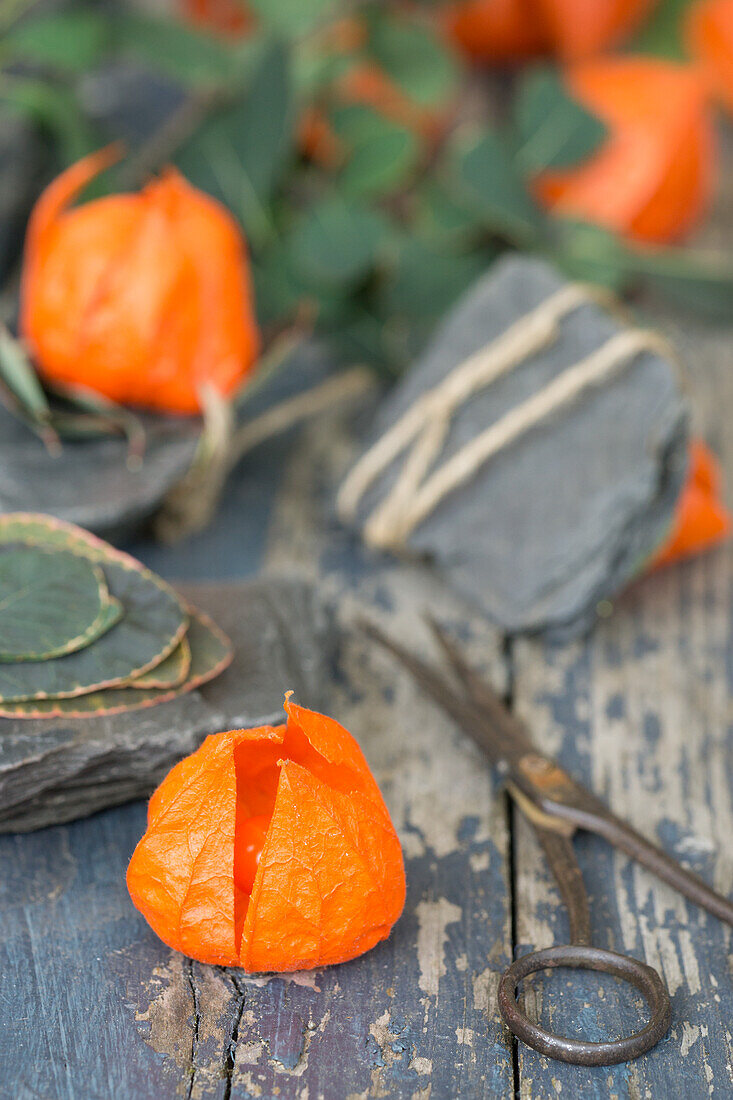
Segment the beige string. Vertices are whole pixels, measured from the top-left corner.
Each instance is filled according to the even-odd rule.
[[[446,496],[470,479],[492,457],[552,413],[576,400],[585,390],[606,380],[615,370],[627,364],[643,350],[664,351],[667,345],[656,334],[640,330],[625,330],[611,337],[605,344],[554,378],[548,385],[511,410],[457,452],[429,477],[428,472],[443,448],[454,412],[472,395],[557,338],[559,319],[590,298],[588,288],[573,284],[551,296],[485,348],[464,362],[435,388],[417,401],[359,461],[343,484],[337,503],[341,516],[352,518],[366,489],[409,445],[413,444],[394,486],[366,520],[363,536],[369,545],[381,548],[401,548],[409,536]]]
[[[599,295],[596,289],[572,283],[563,287],[516,321],[498,337],[464,361],[435,387],[416,401],[407,411],[358,461],[341,486],[336,502],[339,514],[345,520],[353,520],[362,497],[372,483],[410,444],[427,426],[431,427],[432,446],[426,440],[410,461],[410,484],[417,486],[439,451],[442,441],[436,422],[443,422],[443,432],[447,431],[452,416],[473,394],[489,385],[556,339],[559,323],[565,315]],[[409,488],[407,482],[399,488],[401,497]]]

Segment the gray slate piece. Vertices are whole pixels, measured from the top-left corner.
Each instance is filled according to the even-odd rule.
[[[132,472],[126,465],[127,443],[115,437],[65,442],[60,456],[52,457],[33,433],[0,405],[0,512],[27,511],[48,513],[77,524],[107,537],[131,532],[151,515],[162,498],[187,470],[195,453],[200,427],[199,420],[142,416],[146,431],[146,449],[142,469]]]
[[[40,177],[44,162],[42,144],[32,127],[6,112],[0,118],[0,279],[4,279],[18,254],[22,243],[26,219],[40,182]]]
[[[242,583],[183,587],[183,594],[212,617],[229,635],[236,651],[232,664],[222,675],[199,690],[153,708],[104,718],[29,720],[0,719],[0,832],[25,831],[82,817],[103,808],[147,795],[176,761],[196,748],[207,734],[221,730],[282,723],[284,692],[293,688],[297,702],[318,709],[325,709],[337,634],[330,611],[307,582],[295,577],[271,578]]]
[[[410,536],[407,550],[431,560],[458,589],[473,599],[503,628],[511,632],[547,631],[558,637],[577,633],[592,625],[599,601],[615,595],[664,537],[685,474],[687,448],[687,411],[671,364],[659,356],[645,351],[603,386],[586,392],[571,406],[555,413],[485,464],[469,482],[449,496]],[[468,292],[442,326],[429,348],[379,409],[369,443],[380,437],[423,393],[441,381],[447,373],[559,288],[564,280],[551,266],[537,259],[512,256],[501,261]],[[621,322],[593,303],[564,318],[559,341],[474,396],[454,417],[440,463],[508,411],[620,330]],[[356,522],[362,522],[393,483],[399,466],[395,462],[365,496]]]
[[[64,440],[61,455],[52,458],[37,437],[0,404],[0,513],[19,511],[43,512],[74,523],[114,541],[132,538],[153,514],[164,497],[188,470],[195,453],[201,429],[201,419],[139,414],[146,432],[146,448],[142,468],[132,472],[126,465],[127,443],[122,438],[108,437],[83,440]],[[325,350],[311,341],[295,349],[280,373],[267,380],[245,405],[240,417],[242,424],[271,406],[321,382],[335,366]]]

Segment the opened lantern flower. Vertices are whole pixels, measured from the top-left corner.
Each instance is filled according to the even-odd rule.
[[[536,194],[557,214],[598,224],[640,242],[663,243],[679,238],[695,223],[705,207],[712,190],[715,153],[713,129],[704,84],[698,72],[690,66],[639,56],[618,56],[585,62],[572,67],[566,76],[570,93],[608,126],[608,136],[597,151],[575,168],[546,170],[535,183]]]
[[[247,971],[292,971],[342,962],[364,953],[388,936],[404,905],[405,879],[401,848],[380,791],[355,740],[338,722],[286,701],[286,725],[212,734],[197,751],[173,768],[149,801],[147,830],[135,850],[126,875],[133,902],[165,944],[203,962],[244,967]]]
[[[136,193],[109,195],[70,209],[70,205],[83,188],[117,157],[112,148],[88,156],[66,170],[47,187],[36,204],[29,223],[23,267],[20,328],[42,376],[53,383],[88,387],[117,402],[170,413],[191,414],[202,410],[202,393],[207,385],[226,396],[236,389],[255,363],[260,340],[252,306],[249,270],[244,240],[233,217],[219,203],[192,186],[173,168]]]

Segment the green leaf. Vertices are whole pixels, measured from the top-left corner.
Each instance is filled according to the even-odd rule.
[[[629,249],[628,267],[629,271],[663,294],[668,300],[712,319],[729,321],[733,315],[733,264],[723,257],[707,255],[684,249],[663,249],[645,250]]]
[[[190,180],[227,204],[239,216],[253,243],[271,233],[267,203],[294,148],[294,107],[288,50],[276,41],[263,53],[247,87],[234,104],[214,111],[179,152],[176,161],[181,170]]]
[[[36,16],[23,22],[3,39],[2,45],[4,54],[12,56],[14,62],[20,61],[43,65],[72,73],[83,72],[98,65],[109,43],[110,37],[110,22],[98,12],[73,10]]]
[[[257,16],[263,26],[287,37],[295,38],[305,34],[324,23],[337,7],[337,0],[248,0],[248,5]]]
[[[351,106],[334,110],[330,116],[335,133],[343,141],[347,151],[347,162],[338,177],[340,188],[348,196],[379,196],[403,186],[416,166],[420,148],[417,136],[406,128],[385,118],[369,108]]]
[[[381,214],[357,203],[337,196],[317,203],[304,215],[292,236],[290,246],[294,269],[305,282],[335,287],[352,285],[364,277],[373,265],[381,240],[389,233],[389,223]]]
[[[512,242],[521,246],[534,246],[540,237],[546,220],[528,194],[504,143],[496,134],[490,131],[483,131],[469,139],[460,140],[453,148],[450,166],[458,195],[470,209],[480,217],[485,227],[508,238]]]
[[[148,672],[141,675],[132,680],[129,686],[137,690],[154,689],[167,689],[181,685],[188,677],[191,665],[191,650],[188,635],[181,640],[176,649],[158,665]]]
[[[280,324],[293,317],[307,292],[292,268],[292,258],[288,247],[282,241],[276,241],[273,246],[265,250],[264,254],[254,257],[252,266],[257,316],[261,325]]]
[[[0,104],[28,118],[35,124],[48,131],[58,146],[63,163],[72,163],[99,147],[100,142],[95,132],[88,122],[73,92],[56,84],[14,75],[3,82],[0,92]]]
[[[14,339],[6,327],[0,324],[0,376],[16,398],[25,412],[31,417],[41,423],[48,423],[50,416],[50,408],[42,387],[26,353],[20,342]]]
[[[433,179],[428,179],[413,192],[414,218],[414,226],[424,237],[432,239],[437,242],[468,243],[477,233],[481,226],[481,218],[472,210],[468,209],[440,182]]]
[[[629,248],[616,234],[596,225],[558,217],[550,225],[550,255],[570,278],[602,285],[616,292],[626,290],[629,280]]]
[[[488,268],[495,253],[475,250],[464,254],[453,253],[416,238],[411,238],[405,244],[392,271],[386,279],[380,295],[383,309],[388,316],[404,314],[412,318],[426,319],[433,323],[438,321],[451,307],[462,293]]]
[[[188,86],[220,87],[242,76],[242,53],[234,48],[223,38],[171,19],[156,18],[132,11],[119,10],[114,17],[115,41],[120,51],[141,60],[158,72],[162,72]]]
[[[425,24],[398,18],[385,7],[380,18],[371,18],[369,45],[370,52],[376,62],[413,102],[428,107],[441,106],[453,95],[457,88],[458,68],[455,58],[438,35],[437,30]]]
[[[87,559],[66,551],[7,545],[0,547],[0,662],[41,661],[71,653],[89,644],[97,635],[97,629],[103,619],[109,599],[105,580],[101,570]]]
[[[633,53],[642,53],[674,60],[688,60],[688,54],[684,42],[684,23],[687,13],[697,0],[661,0],[654,7],[651,15],[645,22],[641,29],[628,45],[628,50]]]
[[[128,687],[110,688],[73,698],[50,699],[16,703],[0,703],[0,716],[10,718],[69,717],[98,717],[142,709],[170,701],[201,686],[219,675],[231,662],[233,653],[230,641],[208,617],[196,609],[188,607],[190,624],[187,636],[191,650],[191,665],[185,681],[179,686],[162,689]]]
[[[532,175],[547,169],[572,167],[583,161],[599,148],[607,136],[607,128],[603,122],[570,96],[559,71],[548,68],[540,68],[528,71],[520,81],[514,109],[516,160],[521,173]]]
[[[133,559],[79,528],[50,517],[21,514],[0,515],[0,545],[17,542],[54,549],[59,547],[84,556],[101,567],[111,595],[121,602],[124,612],[120,622],[91,645],[62,657],[39,663],[0,666],[0,698],[17,701],[50,697],[72,697],[102,687],[122,684],[158,665],[177,647],[187,628],[187,617],[180,600],[167,584]]]

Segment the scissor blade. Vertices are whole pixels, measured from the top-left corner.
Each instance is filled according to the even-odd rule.
[[[504,734],[506,752],[512,756],[516,753],[522,754],[535,750],[523,724],[508,708],[499,694],[470,667],[459,647],[432,615],[426,613],[425,618],[459,681],[465,688],[475,706],[485,712],[487,716]]]
[[[434,667],[412,653],[382,631],[370,621],[363,619],[360,624],[365,633],[394,655],[411,674],[416,681],[472,738],[487,755],[492,763],[506,771],[511,769],[512,763],[518,754],[513,732],[509,732],[495,721],[493,717],[477,706],[471,697],[467,700],[458,694],[442,674]],[[522,744],[519,749],[520,754],[526,750]]]

